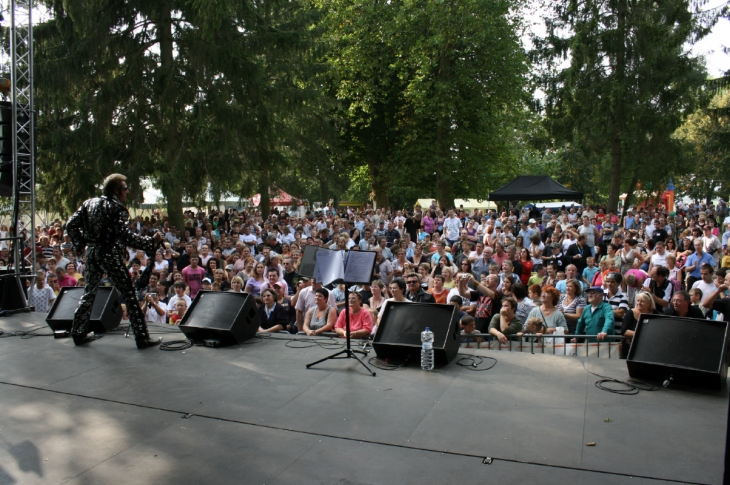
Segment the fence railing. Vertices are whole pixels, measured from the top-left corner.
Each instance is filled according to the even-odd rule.
[[[521,337],[513,335],[507,337],[507,343],[502,343],[490,334],[473,334],[461,334],[462,340],[468,345],[472,342],[476,344],[476,348],[501,351],[509,351],[548,354],[563,356],[580,356],[600,358],[620,358],[622,342],[628,338],[621,335],[608,335],[601,341],[596,340],[597,335],[562,335],[544,334],[538,338],[537,335],[525,334]]]

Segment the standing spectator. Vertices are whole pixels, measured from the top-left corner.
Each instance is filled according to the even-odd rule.
[[[605,295],[605,299],[611,306],[616,322],[620,325],[623,319],[624,314],[629,310],[627,295],[621,290],[620,285],[622,281],[622,276],[617,272],[609,272],[604,278],[607,288]]]
[[[56,295],[51,287],[45,284],[46,277],[44,270],[38,270],[36,273],[36,278],[35,285],[29,287],[27,292],[28,304],[33,307],[35,312],[48,313],[56,298]]]
[[[183,279],[184,281],[190,289],[190,296],[193,300],[202,286],[202,280],[205,276],[206,272],[204,268],[198,266],[199,259],[196,253],[190,256],[190,265],[182,270]]]
[[[684,267],[685,273],[687,276],[686,288],[691,288],[695,282],[701,279],[700,269],[703,264],[709,264],[713,266],[715,262],[711,255],[705,252],[704,251],[704,245],[702,239],[695,239],[693,243],[695,250],[694,254],[688,256]]]
[[[448,217],[444,220],[443,224],[444,236],[448,241],[448,246],[453,246],[457,241],[459,239],[460,231],[463,226],[461,220],[455,216],[454,211],[450,209],[448,212]]]
[[[709,223],[704,226],[704,234],[702,238],[704,252],[712,256],[714,262],[713,266],[719,267],[719,263],[722,252],[722,244],[716,235],[713,234],[713,226]]]

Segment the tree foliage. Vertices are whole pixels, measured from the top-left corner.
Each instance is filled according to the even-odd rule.
[[[415,190],[416,196],[436,195],[442,205],[453,205],[453,194],[483,196],[490,182],[490,173],[512,163],[510,123],[513,109],[525,99],[527,64],[517,37],[518,19],[510,14],[511,1],[486,2],[467,0],[432,2],[418,0],[362,2],[355,0],[334,0],[326,3],[329,13],[326,22],[331,51],[328,56],[332,94],[342,103],[337,117],[350,165],[367,166],[376,203],[387,206],[394,188]]]
[[[686,0],[611,0],[605,1],[585,0],[552,2],[552,16],[546,20],[547,36],[536,40],[536,58],[543,62],[539,80],[546,94],[545,109],[549,130],[556,140],[582,152],[586,160],[609,168],[608,206],[615,210],[623,187],[631,196],[638,182],[651,182],[656,186],[666,181],[680,159],[680,148],[672,135],[685,116],[703,101],[698,93],[705,80],[705,72],[701,60],[691,57],[685,47],[708,33],[717,16],[698,16],[699,6],[693,6]],[[567,58],[569,66],[562,64]]]

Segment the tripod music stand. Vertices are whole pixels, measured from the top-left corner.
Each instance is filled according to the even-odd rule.
[[[330,282],[340,284],[345,282],[345,298],[347,303],[345,307],[346,337],[346,348],[332,355],[306,365],[306,368],[309,368],[320,363],[328,360],[343,359],[356,359],[373,377],[377,374],[371,370],[356,354],[368,355],[366,351],[352,349],[351,345],[350,324],[349,295],[349,284],[360,284],[364,283],[369,284],[374,267],[374,256],[371,263],[365,262],[360,268],[370,265],[369,274],[366,278],[356,278],[361,281],[346,282],[341,278]],[[360,254],[355,257],[357,258],[365,257],[364,252],[355,252]],[[347,261],[350,262],[350,258],[351,252],[348,256]],[[348,272],[344,273],[347,277]],[[359,262],[352,262],[356,264]]]
[[[347,284],[346,285],[345,296],[347,303],[345,307],[346,317],[346,349],[312,363],[306,365],[306,369],[327,360],[342,359],[356,359],[372,376],[376,376],[376,373],[371,370],[356,354],[367,355],[367,352],[351,348],[350,323],[349,298],[349,290]],[[360,311],[367,311],[363,309]]]

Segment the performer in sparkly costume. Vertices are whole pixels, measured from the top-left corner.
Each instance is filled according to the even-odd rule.
[[[153,238],[140,236],[131,231],[128,224],[129,214],[124,204],[127,198],[128,189],[125,175],[113,174],[104,179],[102,197],[89,199],[71,216],[66,225],[66,231],[70,238],[77,255],[81,255],[86,248],[85,274],[86,282],[85,292],[75,313],[72,331],[73,340],[76,345],[82,345],[92,340],[88,336],[88,321],[100,281],[105,273],[124,297],[129,317],[136,341],[137,347],[141,349],[157,345],[162,339],[150,339],[144,316],[140,308],[129,272],[123,263],[127,245],[151,253],[162,239],[161,233],[156,233]]]

